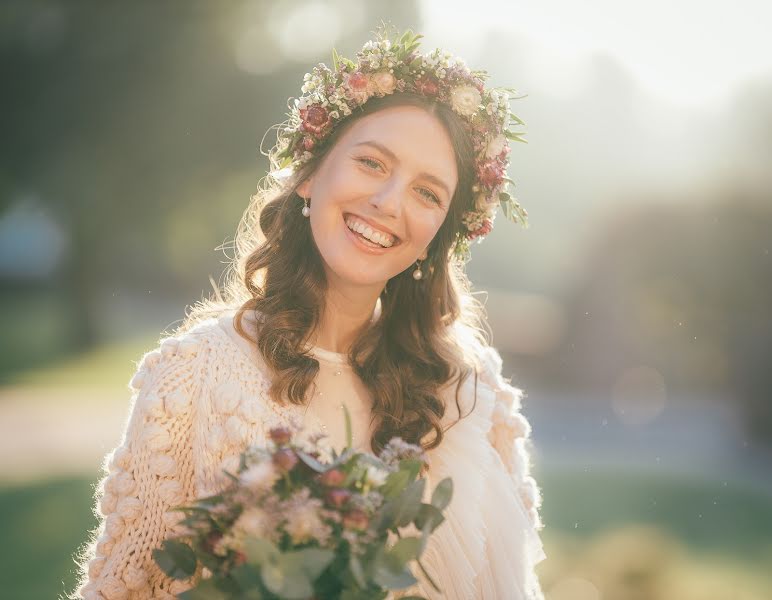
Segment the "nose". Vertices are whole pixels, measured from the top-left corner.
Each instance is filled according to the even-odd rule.
[[[395,219],[401,217],[403,207],[404,191],[398,177],[392,177],[385,181],[378,191],[370,197],[370,204],[385,216],[391,217]]]

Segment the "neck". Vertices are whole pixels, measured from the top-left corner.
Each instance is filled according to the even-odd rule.
[[[356,338],[369,327],[373,318],[377,301],[384,286],[373,287],[330,285],[326,296],[324,309],[312,343],[317,347],[337,353],[347,353]]]

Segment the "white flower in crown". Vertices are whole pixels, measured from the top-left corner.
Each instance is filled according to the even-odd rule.
[[[452,107],[457,113],[467,116],[473,116],[477,111],[481,101],[481,95],[478,89],[470,85],[462,85],[453,89],[450,94]]]
[[[486,149],[486,156],[489,158],[493,158],[499,155],[503,150],[507,143],[506,137],[502,134],[498,134],[498,135],[489,140]]]
[[[396,85],[396,79],[389,71],[380,71],[373,74],[371,77],[375,85],[378,95],[382,96],[390,94],[394,92]]]

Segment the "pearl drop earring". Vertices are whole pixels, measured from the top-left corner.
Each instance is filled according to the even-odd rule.
[[[422,254],[417,261],[418,264],[416,270],[412,273],[413,278],[417,281],[423,278],[423,274],[421,267],[420,262],[425,259],[426,259],[428,255],[426,249]]]
[[[308,204],[308,198],[304,198],[304,206],[302,209],[302,213],[304,217],[309,217],[310,213],[310,208]]]

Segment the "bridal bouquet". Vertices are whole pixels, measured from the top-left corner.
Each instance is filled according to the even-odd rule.
[[[293,441],[294,431],[284,427],[271,429],[267,447],[249,447],[242,453],[237,473],[225,472],[230,481],[220,494],[196,500],[192,505],[173,508],[184,513],[185,533],[168,539],[152,553],[155,561],[170,578],[187,580],[200,569],[211,574],[177,597],[183,600],[277,600],[306,599],[374,600],[388,598],[389,590],[404,589],[418,582],[409,568],[414,561],[434,588],[441,591],[419,561],[431,533],[445,520],[442,513],[452,497],[452,479],[446,478],[435,487],[429,504],[422,502],[426,480],[418,476],[426,458],[422,449],[395,436],[377,456],[351,449],[351,421],[346,411],[347,447],[339,454],[334,450],[324,458],[314,438],[309,446]],[[399,529],[413,524],[420,535],[406,536]]]

